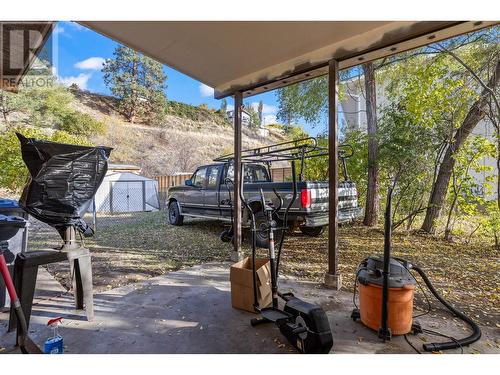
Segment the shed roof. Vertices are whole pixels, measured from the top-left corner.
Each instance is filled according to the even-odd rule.
[[[156,180],[149,178],[145,176],[141,175],[131,172],[109,171],[108,172],[104,177],[104,181],[156,181]]]

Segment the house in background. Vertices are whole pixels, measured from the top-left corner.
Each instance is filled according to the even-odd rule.
[[[341,124],[343,133],[356,130],[366,132],[367,128],[366,107],[364,75],[360,75],[341,82],[344,88],[344,96],[340,102],[343,120]],[[484,195],[484,186],[489,175],[493,176],[498,174],[495,158],[487,157],[481,161],[482,165],[492,167],[492,171],[476,172],[472,171],[471,174],[476,180],[478,184],[478,189],[477,194]],[[495,140],[495,135],[491,127],[486,120],[482,120],[475,128],[472,134],[485,137],[494,142]],[[380,110],[389,104],[385,91],[385,85],[377,82],[376,89],[377,111],[379,117],[380,115]],[[490,195],[487,196],[488,199],[494,199],[498,196],[497,185],[491,183],[493,189]]]
[[[159,209],[158,186],[158,181],[141,175],[141,168],[133,165],[109,164],[107,172],[95,196],[95,204],[96,212],[105,213],[118,213],[148,211],[155,211]]]
[[[251,124],[251,117],[249,113],[247,111],[243,110],[242,111],[242,125],[246,126],[250,126]],[[234,110],[230,110],[226,112],[227,118],[230,123],[234,123]]]
[[[242,111],[242,125],[245,126],[250,127],[251,124],[252,126],[251,120],[251,116],[247,111],[243,110]],[[263,137],[268,137],[269,135],[269,130],[266,126],[261,125],[256,128],[257,134],[258,134]],[[234,110],[231,110],[226,112],[228,121],[231,123],[234,123]]]

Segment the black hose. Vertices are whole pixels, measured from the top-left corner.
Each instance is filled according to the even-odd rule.
[[[467,346],[477,341],[481,338],[481,330],[475,322],[467,316],[453,307],[450,303],[443,299],[433,286],[426,274],[418,266],[412,265],[412,267],[421,277],[435,298],[439,300],[446,308],[460,319],[468,324],[473,329],[473,333],[465,338],[442,343],[430,343],[422,345],[424,350],[430,352],[460,348],[464,346]]]

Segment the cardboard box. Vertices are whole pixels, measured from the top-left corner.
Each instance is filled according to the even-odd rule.
[[[241,309],[251,312],[255,312],[253,306],[254,302],[253,285],[252,259],[248,257],[232,265],[230,269],[231,293],[231,300],[233,308]],[[257,293],[257,300],[261,309],[270,305],[272,301],[271,281],[270,272],[270,264],[268,259],[256,258],[256,265]]]

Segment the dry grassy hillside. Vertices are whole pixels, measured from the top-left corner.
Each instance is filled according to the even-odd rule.
[[[106,123],[107,129],[105,134],[96,136],[91,140],[97,144],[110,146],[114,148],[111,157],[111,163],[135,164],[142,168],[144,174],[151,177],[181,172],[191,172],[196,165],[209,162],[215,157],[232,151],[233,143],[233,129],[231,125],[205,119],[197,121],[172,115],[168,115],[161,126],[151,126],[147,124],[138,124],[126,122],[116,109],[116,102],[115,98],[84,92],[76,92],[75,109],[89,114],[97,119]],[[243,128],[243,147],[256,147],[285,140],[282,134],[275,130],[270,130],[270,136],[265,138],[258,135],[255,129]]]

